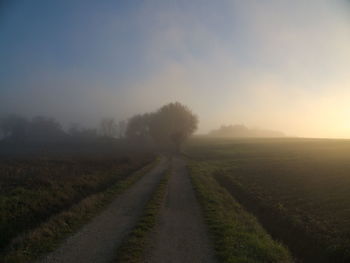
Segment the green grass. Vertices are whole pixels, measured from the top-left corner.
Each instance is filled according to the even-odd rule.
[[[288,262],[293,262],[287,249],[282,245],[274,240],[267,234],[254,217],[246,212],[227,191],[218,184],[212,176],[212,167],[204,162],[189,160],[189,169],[193,185],[202,209],[203,214],[209,229],[209,233],[217,256],[218,262],[234,263],[273,262],[279,263]]]
[[[150,247],[149,240],[150,234],[153,230],[157,222],[157,218],[159,214],[161,207],[165,197],[168,180],[170,175],[170,171],[167,171],[164,178],[161,181],[147,203],[142,215],[136,225],[130,233],[124,240],[117,250],[116,255],[114,262],[121,263],[141,263],[146,261],[144,261],[146,250]]]
[[[282,240],[289,248],[296,257],[307,262],[350,262],[350,140],[294,139],[243,139],[237,140],[213,139],[207,140],[192,140],[187,149],[187,154],[199,162],[204,163],[210,170],[210,174],[221,187],[225,189],[249,211],[254,214],[273,237]]]
[[[154,166],[156,162],[155,160],[153,163],[149,164],[138,171],[121,179],[104,191],[91,195],[74,205],[70,208],[59,213],[51,217],[45,222],[41,224],[36,228],[16,238],[5,250],[0,257],[0,262],[9,263],[25,263],[30,262],[44,254],[54,250],[59,245],[62,240],[78,230],[83,224],[87,222],[105,207],[108,203],[138,180]]]

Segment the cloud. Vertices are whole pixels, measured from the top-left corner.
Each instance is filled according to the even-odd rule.
[[[153,35],[150,54],[160,66],[149,81],[143,84],[143,88],[148,86],[151,94],[159,94],[158,98],[166,99],[179,98],[194,106],[202,116],[201,131],[205,131],[224,122],[228,123],[243,122],[253,125],[264,126],[284,130],[291,135],[308,136],[343,136],[349,131],[344,128],[345,117],[336,102],[347,96],[344,92],[349,86],[347,79],[347,68],[349,68],[350,54],[348,47],[350,40],[348,19],[340,9],[339,3],[331,4],[327,1],[290,2],[286,1],[254,1],[248,2],[237,1],[231,6],[239,10],[232,10],[232,15],[242,13],[241,17],[231,21],[240,21],[245,29],[243,38],[247,43],[237,42],[241,45],[248,45],[249,49],[238,49],[252,54],[253,59],[242,64],[242,54],[237,54],[237,48],[229,46],[231,38],[240,37],[239,31],[237,36],[228,36],[224,39],[208,28],[205,23],[200,23],[198,17],[193,17],[187,13],[173,14],[169,17],[165,15],[161,16],[162,27]],[[199,53],[206,55],[195,56]],[[336,118],[338,124],[333,123]]]
[[[114,116],[120,120],[140,112],[152,111],[164,104],[173,101],[179,101],[189,105],[200,118],[200,132],[206,132],[222,124],[244,123],[249,126],[259,126],[283,131],[290,135],[343,137],[350,135],[346,120],[348,112],[346,106],[350,98],[348,75],[350,64],[350,32],[348,10],[343,8],[341,1],[314,0],[306,1],[255,0],[249,1],[156,1],[142,2],[130,13],[117,16],[111,8],[106,14],[104,8],[99,8],[95,17],[93,9],[88,11],[92,24],[86,35],[78,22],[68,35],[73,37],[66,43],[73,44],[81,60],[58,65],[51,61],[33,61],[33,56],[28,54],[28,71],[20,76],[13,74],[11,88],[0,90],[2,98],[8,98],[0,107],[0,111],[16,111],[34,115],[43,111],[67,122],[77,120],[93,124],[104,116]]]

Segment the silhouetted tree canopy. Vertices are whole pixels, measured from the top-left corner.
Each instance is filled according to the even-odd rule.
[[[49,141],[62,140],[65,136],[66,135],[62,128],[61,124],[53,118],[41,116],[37,116],[32,119],[28,126],[27,132],[27,136],[28,140],[35,141]]]
[[[89,128],[85,128],[80,125],[81,124],[76,123],[72,123],[69,129],[68,130],[68,135],[73,139],[77,141],[85,140],[95,140],[98,136],[96,129]]]
[[[128,123],[126,132],[126,136],[131,139],[143,139],[152,138],[153,140],[158,146],[165,147],[172,145],[176,146],[176,149],[179,150],[181,145],[190,135],[194,133],[197,128],[198,123],[198,119],[187,106],[183,105],[178,102],[165,105],[155,112],[141,115],[137,115],[131,118]]]
[[[60,123],[53,118],[40,116],[29,119],[15,114],[0,117],[0,155],[24,154],[60,154],[64,153],[75,154],[107,154],[116,153],[119,151],[151,151],[154,149],[143,146],[129,144],[126,140],[117,139],[111,137],[118,136],[120,138],[124,136],[126,126],[125,122],[115,123],[113,119],[104,119],[104,134],[93,128],[84,128],[81,124],[75,123],[71,124],[67,130],[63,129]]]
[[[6,139],[18,142],[25,141],[51,141],[61,139],[65,136],[65,134],[61,126],[55,119],[41,116],[35,117],[29,121],[23,117],[16,115],[8,115],[1,120],[0,127],[4,136]]]
[[[180,146],[197,128],[198,120],[197,116],[193,114],[189,108],[185,106],[180,103],[176,102],[177,103],[171,103],[160,108],[153,116],[151,120],[150,131],[152,137],[158,144],[165,145],[169,142],[173,142],[179,151]]]
[[[12,139],[17,140],[23,140],[26,134],[26,133],[28,126],[28,122],[25,118],[18,115],[12,114],[2,118],[0,122],[0,128],[4,137],[7,138],[11,137]]]
[[[150,135],[149,131],[150,129],[150,123],[152,116],[152,114],[139,114],[132,117],[128,120],[126,131],[126,137],[132,140],[147,139]]]
[[[154,150],[154,145],[161,149],[166,149],[175,148],[179,150],[182,143],[197,129],[198,119],[196,115],[186,106],[178,102],[170,103],[162,107],[155,112],[135,115],[126,122],[122,121],[117,122],[112,118],[105,118],[101,120],[99,130],[84,128],[76,123],[71,124],[70,128],[65,131],[59,122],[50,117],[38,116],[31,119],[27,119],[18,115],[7,115],[0,119],[0,138],[1,142],[7,145],[13,144],[31,147],[32,146],[44,146],[65,143],[63,144],[89,143],[103,143],[116,142],[115,138],[128,138],[123,142],[132,148]],[[112,138],[107,140],[105,137]]]

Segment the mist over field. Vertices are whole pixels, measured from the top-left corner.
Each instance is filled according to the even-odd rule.
[[[124,0],[0,0],[0,263],[7,263],[196,263],[260,262],[281,263],[346,263],[350,262],[350,36],[350,0]]]
[[[167,103],[178,101],[187,105],[200,117],[198,133],[204,134],[223,125],[243,124],[249,127],[281,131],[290,136],[313,137],[339,137],[348,138],[350,134],[349,113],[350,87],[348,72],[350,65],[349,2],[344,0],[276,1],[236,1],[232,0],[212,1],[92,1],[2,1],[0,16],[0,115],[15,113],[30,118],[37,115],[53,116],[67,127],[74,121],[88,127],[96,127],[102,118],[113,117],[118,121],[127,119],[135,114],[152,111]]]

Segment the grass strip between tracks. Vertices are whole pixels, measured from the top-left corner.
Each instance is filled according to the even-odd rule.
[[[151,196],[144,209],[143,213],[139,219],[136,225],[130,233],[126,237],[118,248],[116,252],[116,256],[113,262],[122,263],[139,263],[144,262],[146,251],[150,246],[150,241],[149,239],[150,235],[157,223],[157,219],[159,214],[166,195],[167,186],[169,179],[171,170],[167,170],[165,175],[160,182]]]

